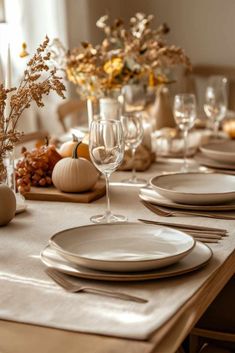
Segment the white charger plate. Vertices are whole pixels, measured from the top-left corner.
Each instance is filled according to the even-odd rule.
[[[175,202],[184,204],[201,205],[212,205],[235,201],[235,176],[216,173],[178,173],[176,174],[170,174],[160,175],[153,178],[150,181],[151,186],[161,195]]]
[[[49,241],[50,245],[62,256],[69,261],[82,266],[96,270],[125,272],[136,271],[144,271],[158,268],[170,265],[178,261],[188,254],[195,245],[195,240],[189,235],[177,230],[165,227],[139,223],[121,223],[117,224],[98,224],[79,227],[65,230],[52,236]]]
[[[207,156],[208,157],[216,161],[235,165],[235,141],[230,140],[228,141],[214,143],[210,143],[201,147],[200,148],[201,152]]]
[[[223,204],[213,205],[193,205],[187,204],[177,203],[164,197],[160,195],[157,191],[150,187],[142,187],[139,192],[139,196],[141,200],[160,206],[172,208],[176,209],[191,210],[212,211],[234,211],[235,209],[235,201]]]
[[[48,245],[42,251],[40,255],[41,261],[48,267],[53,268],[64,273],[77,277],[89,279],[109,281],[139,281],[171,277],[185,274],[196,270],[206,265],[210,260],[213,254],[211,249],[206,245],[197,241],[195,246],[190,253],[178,262],[170,266],[145,272],[120,273],[116,272],[105,272],[89,269],[69,262],[63,257],[59,255],[57,251]]]

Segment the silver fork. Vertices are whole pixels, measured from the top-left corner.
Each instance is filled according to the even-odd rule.
[[[166,217],[175,216],[188,215],[193,216],[208,217],[206,218],[222,219],[235,220],[235,216],[225,215],[214,214],[206,212],[184,211],[180,210],[174,211],[163,208],[149,203],[145,201],[142,201],[143,204],[149,209],[160,216]]]
[[[148,300],[135,296],[126,293],[108,290],[99,288],[95,288],[87,286],[81,285],[78,283],[74,283],[74,281],[68,279],[68,275],[66,275],[56,270],[51,268],[47,268],[46,273],[58,284],[66,290],[72,293],[83,292],[104,295],[130,301],[134,301],[140,303],[146,303],[149,301]]]

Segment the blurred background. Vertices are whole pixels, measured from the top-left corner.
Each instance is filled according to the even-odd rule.
[[[0,0],[0,81],[4,81],[4,73],[6,68],[7,52],[8,45],[10,45],[13,72],[12,79],[12,84],[17,85],[29,57],[23,59],[19,58],[22,42],[27,42],[27,52],[32,53],[43,40],[46,34],[52,39],[59,38],[66,49],[79,46],[81,41],[87,41],[97,44],[102,39],[102,32],[96,28],[96,21],[101,15],[108,14],[112,20],[118,17],[122,18],[127,22],[131,16],[137,12],[142,12],[155,15],[153,25],[157,26],[165,21],[170,26],[170,32],[168,36],[168,43],[172,43],[183,48],[191,60],[193,65],[204,64],[231,67],[235,66],[235,41],[234,37],[235,29],[234,15],[235,11],[235,0],[223,0],[179,0],[175,1],[165,0],[71,0]],[[61,127],[56,118],[57,97],[51,96],[45,108],[39,111],[34,106],[21,123],[22,123],[26,132],[42,127],[49,131],[59,132]],[[74,90],[68,87],[67,96],[75,95]]]

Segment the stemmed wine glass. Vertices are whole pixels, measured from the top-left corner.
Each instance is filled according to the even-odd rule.
[[[128,112],[130,113],[125,113],[121,118],[121,120],[123,128],[125,144],[130,150],[131,148],[132,160],[132,174],[131,178],[123,180],[124,183],[133,184],[144,185],[148,182],[144,179],[137,178],[136,174],[135,165],[135,155],[137,147],[141,144],[143,138],[144,132],[142,120],[141,113],[135,112]]]
[[[90,126],[89,143],[89,150],[92,161],[98,170],[102,172],[105,177],[106,183],[106,195],[107,207],[106,211],[104,215],[98,215],[92,216],[90,220],[95,223],[108,223],[121,222],[126,220],[126,216],[112,214],[110,206],[109,185],[109,180],[110,176],[117,168],[121,163],[123,159],[124,155],[124,149],[125,147],[124,142],[123,131],[122,126],[120,121],[116,120],[103,120],[99,119],[97,120],[93,120]]]
[[[204,110],[207,116],[213,123],[213,128],[214,136],[218,138],[218,133],[220,121],[225,117],[227,109],[227,78],[220,76],[211,76],[208,80],[208,82],[205,94]]]
[[[180,94],[175,96],[174,101],[174,105],[173,109],[174,113],[174,117],[179,129],[183,131],[184,141],[184,161],[182,169],[183,172],[187,172],[188,170],[187,153],[188,137],[188,133],[189,131],[193,126],[195,122],[196,118],[196,99],[194,94]]]

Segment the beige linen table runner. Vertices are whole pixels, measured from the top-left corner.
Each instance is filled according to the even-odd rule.
[[[75,331],[145,340],[152,333],[163,325],[208,279],[231,253],[235,247],[235,221],[214,220],[210,219],[193,217],[185,217],[177,218],[175,222],[198,224],[227,228],[229,232],[229,236],[223,239],[220,243],[212,245],[214,256],[209,265],[197,272],[173,278],[133,283],[98,283],[105,288],[115,289],[145,298],[150,301],[146,304],[141,304],[108,297],[84,293],[74,294],[66,292],[52,281],[45,273],[45,267],[39,259],[39,253],[46,246],[51,235],[60,230],[86,224],[89,224],[89,217],[102,211],[106,207],[104,198],[90,204],[80,204],[56,202],[28,201],[28,210],[15,218],[8,226],[0,229],[0,319],[27,323]],[[125,214],[131,222],[138,218],[161,219],[143,206],[138,197],[138,188],[119,186],[111,186],[112,208],[115,212]],[[114,179],[121,180],[126,173],[118,173]],[[147,176],[155,175],[156,171],[153,167]]]

